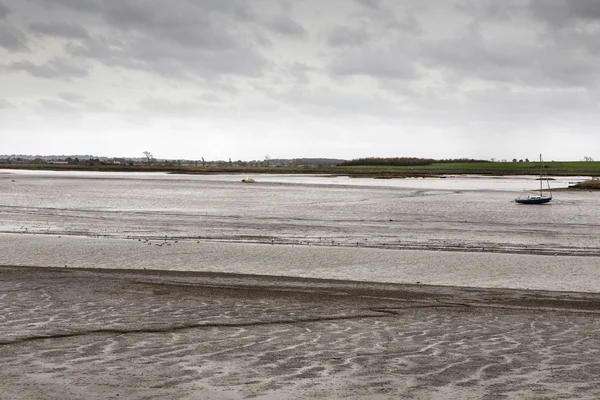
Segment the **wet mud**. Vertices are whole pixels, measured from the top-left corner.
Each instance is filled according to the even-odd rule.
[[[176,176],[160,174],[144,175],[42,174],[32,174],[20,176],[6,175],[0,187],[0,233],[66,235],[143,240],[193,240],[375,248],[554,255],[600,256],[600,205],[594,192],[560,192],[549,205],[537,206],[516,205],[513,200],[520,190],[504,189],[538,184],[521,179],[485,180],[472,178],[405,180],[395,180],[395,186],[378,186],[380,179],[354,179],[345,184],[331,184],[331,177],[313,177],[296,183],[297,177],[279,177],[280,181],[260,181],[248,186],[231,177]],[[461,187],[474,187],[465,191]]]
[[[600,203],[593,192],[562,192],[547,206],[525,207],[514,204],[516,181],[463,181],[449,179],[377,183],[383,180],[326,183],[327,178],[275,178],[245,186],[237,178],[132,174],[111,175],[26,172],[1,174],[0,192],[0,399],[243,399],[344,399],[482,399],[599,398],[600,310]]]
[[[0,374],[0,390],[3,399],[40,398],[48,399],[167,398],[209,399],[268,398],[377,398],[517,398],[521,399],[562,398],[594,399],[600,397],[600,385],[595,378],[598,374],[600,294],[382,284],[230,274],[150,271],[1,267],[0,272],[1,303],[0,354],[4,364]]]

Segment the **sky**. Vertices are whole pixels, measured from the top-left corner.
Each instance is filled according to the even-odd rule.
[[[249,160],[314,157],[351,159],[365,157],[402,157],[504,159],[520,158],[562,160],[600,159],[600,0],[85,0],[0,0],[0,154],[87,154],[111,157],[142,157],[145,150],[160,159]]]

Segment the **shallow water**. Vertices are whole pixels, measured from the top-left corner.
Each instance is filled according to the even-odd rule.
[[[498,178],[458,177],[419,179],[384,179],[282,175],[255,176],[255,184],[241,184],[241,175],[196,176],[155,173],[128,173],[9,171],[0,171],[0,230],[2,241],[0,264],[89,266],[207,270],[299,276],[318,276],[348,279],[461,285],[545,288],[556,290],[600,291],[595,269],[600,263],[600,202],[595,192],[557,192],[551,204],[539,206],[516,205],[513,201],[521,189],[535,187],[540,183],[533,177]],[[567,177],[552,182],[553,187],[565,186],[581,177]],[[110,239],[91,246],[77,236]],[[239,243],[267,243],[285,246],[258,246],[255,252]],[[198,247],[221,243],[218,251]]]

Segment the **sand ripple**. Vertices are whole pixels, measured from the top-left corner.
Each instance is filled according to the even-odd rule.
[[[521,399],[560,398],[599,399],[600,387],[596,378],[600,372],[600,326],[596,313],[600,299],[595,295],[547,293],[327,282],[205,274],[143,273],[1,267],[0,272],[0,356],[4,364],[0,374],[1,399],[34,398],[55,399],[98,398],[323,398],[407,398],[508,398]]]

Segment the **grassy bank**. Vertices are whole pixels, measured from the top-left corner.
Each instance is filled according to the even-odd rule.
[[[421,175],[459,175],[463,174],[490,175],[502,176],[507,175],[535,175],[540,173],[540,162],[472,162],[470,163],[433,163],[428,165],[411,167],[378,167],[372,166],[358,167],[351,167],[357,171],[353,172],[363,173],[404,174],[420,176]],[[544,162],[544,172],[549,175],[566,176],[600,176],[600,162]]]
[[[574,184],[576,185],[569,186],[569,189],[582,190],[600,190],[600,180],[587,180],[582,182],[581,182]]]
[[[356,176],[383,178],[421,177],[447,175],[462,175],[466,174],[503,176],[510,175],[534,175],[539,174],[540,168],[539,162],[490,162],[446,163],[441,162],[420,166],[334,166],[312,167],[296,167],[274,166],[267,167],[217,166],[204,167],[198,166],[135,165],[67,165],[45,164],[0,164],[0,168],[13,169],[46,170],[67,171],[67,170],[84,171],[127,172],[162,172],[188,174],[245,174],[249,175],[264,174],[322,174]],[[544,170],[548,175],[565,176],[588,176],[593,177],[600,176],[600,162],[544,162]]]

